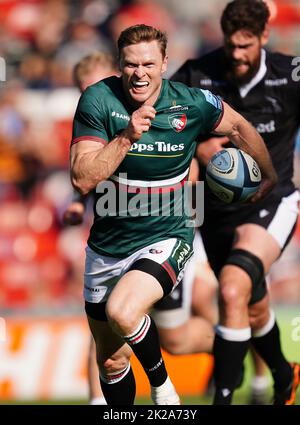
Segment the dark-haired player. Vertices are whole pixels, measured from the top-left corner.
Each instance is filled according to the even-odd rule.
[[[253,124],[264,139],[279,177],[279,184],[265,199],[256,204],[226,205],[220,202],[207,189],[205,203],[205,216],[202,235],[209,261],[219,279],[220,289],[220,321],[217,328],[214,346],[216,390],[214,404],[230,404],[235,386],[243,360],[251,343],[270,368],[274,379],[274,404],[293,404],[299,380],[299,364],[289,364],[282,353],[279,332],[274,313],[270,308],[265,279],[265,275],[274,261],[278,258],[292,236],[297,222],[299,194],[292,183],[295,136],[300,122],[300,83],[293,79],[292,57],[277,53],[270,53],[263,48],[268,40],[269,31],[268,26],[269,10],[262,0],[236,0],[229,3],[222,14],[221,23],[224,36],[224,46],[199,59],[187,61],[172,78],[190,85],[207,89],[220,96]],[[197,152],[200,162],[208,148],[220,149],[222,143],[215,139],[199,145]]]

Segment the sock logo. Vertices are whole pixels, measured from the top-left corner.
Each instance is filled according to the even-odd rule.
[[[163,363],[163,359],[161,357],[159,361],[154,367],[147,369],[149,372],[152,372],[159,368],[162,364]]]
[[[224,398],[225,396],[225,398],[229,396],[231,392],[228,388],[223,388],[221,391]]]

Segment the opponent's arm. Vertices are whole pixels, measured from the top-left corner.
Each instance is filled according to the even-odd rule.
[[[71,149],[71,156],[70,160],[71,166],[71,180],[74,188],[82,194],[86,194],[96,187],[98,183],[102,182],[110,177],[118,167],[125,157],[132,144],[140,139],[143,133],[148,131],[151,125],[151,120],[154,119],[156,112],[152,106],[145,105],[134,111],[126,129],[105,146],[101,143],[88,140],[83,140],[73,145]]]
[[[266,195],[267,193],[271,191],[277,182],[277,174],[274,168],[268,151],[262,138],[253,126],[244,118],[227,104],[223,101],[224,109],[224,114],[221,121],[214,131],[215,133],[227,136],[233,144],[253,157],[259,165],[262,175],[262,181],[258,192],[252,197],[251,201],[255,202]]]

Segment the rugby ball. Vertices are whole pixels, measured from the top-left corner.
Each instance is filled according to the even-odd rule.
[[[206,180],[209,187],[214,194],[225,203],[244,202],[255,194],[259,187],[261,180],[261,172],[257,163],[250,155],[237,148],[228,148],[220,151],[211,158],[206,169]]]

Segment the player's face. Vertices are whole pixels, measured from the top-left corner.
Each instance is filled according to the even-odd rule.
[[[242,84],[249,82],[254,77],[258,70],[260,65],[261,49],[266,42],[266,33],[259,37],[245,30],[241,30],[236,32],[229,37],[225,37],[224,44],[226,55],[229,61],[229,77],[237,81]]]
[[[167,67],[167,56],[163,57],[159,44],[156,40],[149,42],[140,42],[142,43],[127,46],[122,49],[120,59],[120,68],[122,75],[123,87],[128,100],[134,106],[140,106],[144,104],[153,105],[158,97],[159,95],[162,82],[162,75],[165,71]]]

